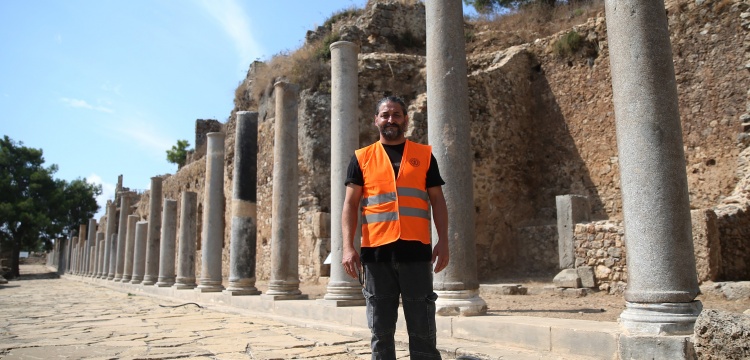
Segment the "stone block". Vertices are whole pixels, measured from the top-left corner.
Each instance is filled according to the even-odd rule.
[[[575,228],[577,223],[589,220],[589,215],[590,211],[588,202],[586,196],[574,195],[561,195],[556,197],[558,240],[559,267],[562,269],[574,268],[575,256],[574,238]]]
[[[313,233],[316,238],[331,238],[331,222],[330,213],[324,212],[318,212],[313,215]]]
[[[581,288],[581,280],[578,275],[576,269],[564,269],[554,277],[553,282],[556,287],[567,288]]]
[[[721,263],[721,249],[720,236],[717,224],[718,221],[716,213],[710,209],[691,210],[692,232],[698,282],[713,281],[717,280],[719,274]]]
[[[592,288],[596,287],[596,282],[593,268],[589,266],[583,266],[576,268],[577,274],[581,281],[581,286],[585,288]]]
[[[690,336],[661,336],[657,335],[649,336],[637,336],[621,334],[620,339],[620,359],[660,359],[687,360],[696,358],[693,344],[690,340]]]

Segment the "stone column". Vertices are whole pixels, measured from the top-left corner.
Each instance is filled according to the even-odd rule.
[[[97,264],[96,269],[94,274],[94,278],[101,278],[102,269],[104,268],[104,262],[105,242],[106,244],[105,237],[105,233],[101,232],[97,232]]]
[[[557,222],[559,269],[573,269],[576,267],[575,262],[575,246],[574,242],[575,224],[589,220],[589,214],[590,212],[587,197],[579,195],[558,195],[556,198]]]
[[[448,237],[450,252],[450,262],[446,269],[434,276],[434,288],[439,297],[436,303],[437,313],[441,315],[480,315],[486,313],[486,303],[479,295],[475,241],[475,212],[473,198],[472,156],[468,99],[468,89],[462,2],[453,0],[425,1],[426,13],[426,53],[428,116],[428,139],[433,148],[433,153],[441,169],[446,184],[443,188],[449,215]],[[432,235],[433,242],[439,240],[434,225]]]
[[[200,292],[215,292],[223,290],[222,281],[222,250],[224,238],[224,195],[223,191],[224,169],[224,142],[225,134],[218,132],[207,133],[206,174],[205,189],[203,201],[204,209],[202,223],[202,232],[201,275],[196,290]]]
[[[89,219],[88,226],[88,236],[86,244],[86,262],[85,275],[89,276],[93,273],[92,266],[94,262],[94,258],[92,250],[95,248],[96,242],[96,236],[97,220],[93,219]]]
[[[275,106],[273,173],[271,260],[271,273],[267,291],[262,297],[274,300],[299,299],[304,297],[299,289],[298,262],[298,165],[297,161],[298,149],[298,116],[297,101],[299,86],[282,81],[274,84]]]
[[[127,237],[128,217],[130,204],[129,201],[129,193],[125,192],[120,192],[121,201],[117,241],[117,249],[112,251],[116,254],[115,260],[111,263],[115,264],[113,281],[121,281],[123,276]]]
[[[65,246],[65,268],[64,272],[69,274],[71,273],[72,263],[73,246],[74,242],[73,238],[72,237],[68,239],[66,239]]]
[[[139,219],[139,215],[129,215],[127,219],[126,242],[125,252],[123,260],[124,264],[121,282],[126,283],[131,281],[133,273],[133,269],[135,248],[136,224]]]
[[[147,233],[148,231],[149,225],[147,221],[138,221],[135,226],[135,238],[133,264],[133,271],[131,281],[132,284],[140,284],[143,280],[145,272],[146,262]]]
[[[115,257],[116,249],[112,246],[111,241],[112,236],[115,232],[117,224],[117,207],[113,200],[107,204],[107,219],[105,231],[104,257],[103,268],[101,269],[100,278],[107,279],[110,274],[114,278],[114,267],[109,266],[111,262]]]
[[[331,191],[331,206],[330,227],[331,231],[330,276],[323,302],[335,306],[365,305],[365,301],[362,293],[362,288],[357,279],[351,278],[345,271],[341,263],[343,254],[343,237],[341,225],[341,217],[346,189],[344,184],[346,177],[348,165],[359,144],[358,72],[357,45],[351,42],[340,41],[331,44],[331,174]],[[359,245],[361,232],[358,225],[355,237],[355,245]]]
[[[65,273],[67,264],[67,257],[66,251],[69,240],[61,237],[58,241],[59,242],[58,253],[58,257],[57,274],[62,275]]]
[[[690,207],[676,84],[667,18],[663,1],[625,0],[605,0],[608,35],[622,195],[625,237],[627,242],[628,284],[625,292],[626,308],[620,316],[620,323],[630,334],[655,335],[689,335],[693,333],[694,324],[702,308],[701,302],[694,300],[699,292],[692,241]],[[635,340],[640,348],[659,349],[664,336],[657,336],[653,343],[647,345],[641,340]],[[656,356],[658,358],[684,358],[688,355],[682,353]],[[623,349],[630,347],[625,342]]]
[[[89,252],[85,250],[88,237],[86,230],[87,228],[85,224],[79,225],[78,242],[78,246],[76,266],[76,274],[81,276],[84,272],[85,266],[85,255]]]
[[[195,278],[195,258],[197,238],[197,194],[194,192],[182,192],[181,200],[179,250],[176,282],[174,286],[177,289],[192,289],[196,287]]]
[[[165,199],[162,217],[160,249],[160,255],[158,281],[155,285],[159,287],[169,287],[175,284],[175,267],[176,223],[176,216],[177,200]]]
[[[257,185],[258,119],[258,112],[241,111],[237,112],[233,180],[231,237],[230,235],[230,264],[229,283],[227,289],[223,292],[233,295],[256,295],[260,294],[255,285],[257,226],[256,189]]]
[[[145,272],[143,280],[143,285],[153,285],[158,280],[160,253],[161,225],[162,205],[163,200],[162,195],[162,185],[163,179],[160,177],[151,177],[151,187],[149,203],[148,228],[145,261]]]

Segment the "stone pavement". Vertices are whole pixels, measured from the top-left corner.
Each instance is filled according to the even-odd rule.
[[[299,320],[234,311],[218,311],[201,307],[194,303],[180,303],[167,299],[122,292],[84,282],[38,276],[22,275],[22,279],[0,286],[0,359],[174,359],[370,359],[367,329],[338,327],[335,332],[315,323],[302,325]],[[439,340],[444,359],[456,359],[456,348],[472,348],[470,354],[482,359],[562,359],[562,357],[525,350],[497,347],[485,343],[473,344],[456,340]],[[407,348],[402,343],[398,350],[398,359],[409,359]],[[31,270],[26,266],[22,272]]]

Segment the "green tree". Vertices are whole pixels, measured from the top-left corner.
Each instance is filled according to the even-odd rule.
[[[166,151],[167,155],[167,161],[178,165],[178,170],[185,165],[186,160],[188,151],[189,143],[187,140],[178,140],[176,145],[173,145],[171,149]]]
[[[87,183],[83,180],[75,180],[70,183],[54,179],[52,175],[58,170],[55,164],[45,168],[42,150],[23,146],[22,142],[16,143],[6,135],[0,141],[0,248],[10,248],[11,258],[11,277],[19,276],[19,260],[20,250],[37,251],[50,248],[53,240],[63,235],[69,235],[72,229],[92,217],[99,208],[94,198],[101,193],[101,186]]]

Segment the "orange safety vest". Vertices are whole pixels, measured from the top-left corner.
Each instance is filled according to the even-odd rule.
[[[426,188],[426,177],[431,158],[431,146],[420,144],[407,140],[405,145],[398,176],[394,175],[392,164],[383,146],[379,141],[370,146],[354,151],[363,174],[364,182],[361,204],[362,222],[362,247],[375,247],[394,242],[399,239],[420,241],[425,244],[430,244],[430,221],[428,195]]]

